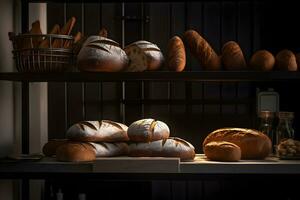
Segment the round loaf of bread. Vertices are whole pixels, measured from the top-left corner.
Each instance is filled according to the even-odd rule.
[[[213,142],[224,141],[233,143],[240,147],[241,151],[241,158],[244,159],[263,159],[268,156],[271,152],[272,148],[272,144],[271,141],[268,136],[267,136],[261,132],[252,129],[236,128],[221,128],[223,129],[218,129],[209,134],[205,139],[203,143],[203,148],[204,150],[206,144]]]
[[[123,70],[128,63],[128,58],[125,52],[120,47],[118,43],[110,39],[104,37],[98,36],[90,36],[84,43],[77,57],[77,61],[79,70],[83,71],[98,72],[117,72]]]
[[[137,142],[147,142],[159,140],[168,138],[170,134],[170,132],[169,127],[165,123],[161,121],[157,121],[153,119],[142,119],[132,123],[128,128],[128,129],[127,133],[130,140],[130,141]]]
[[[110,157],[117,156],[128,155],[129,149],[128,144],[123,142],[117,143],[111,143],[103,142],[97,143],[91,142],[88,144],[91,144],[93,146],[96,153],[96,157]]]
[[[126,71],[138,71],[153,70],[157,70],[162,67],[164,60],[163,54],[162,53],[160,49],[157,45],[152,43],[148,41],[140,40],[142,41],[137,41],[128,45],[124,49],[129,58],[129,64],[127,68],[126,67]],[[147,62],[147,66],[139,66],[146,61],[144,61],[145,57]]]
[[[184,39],[188,46],[192,54],[199,62],[201,66],[202,67],[206,70],[220,70],[221,68],[221,60],[220,58],[209,44],[197,31],[193,30],[189,30],[184,33]]]
[[[241,159],[241,151],[240,147],[232,143],[223,141],[216,141],[218,142],[213,141],[215,142],[210,142],[205,145],[204,148],[204,152],[206,156],[209,160],[220,161],[237,161]]]
[[[237,43],[233,41],[229,41],[223,45],[222,52],[222,62],[225,69],[230,70],[245,70],[247,67],[245,59],[242,51],[240,47]]]
[[[169,70],[179,72],[183,71],[185,67],[186,63],[186,57],[185,48],[183,42],[180,37],[176,36],[174,36],[174,37],[170,39],[168,45],[167,64]]]
[[[96,159],[96,153],[94,148],[91,144],[87,143],[77,142],[68,142],[58,147],[56,151],[56,159],[59,161],[73,162],[84,161],[92,161]]]
[[[275,63],[275,59],[274,57],[269,51],[265,50],[258,50],[260,51],[256,51],[252,56],[250,60],[250,67],[255,70],[262,71],[271,71],[274,67]]]
[[[286,49],[281,51],[276,55],[276,68],[280,70],[291,71],[297,71],[297,63],[295,54],[291,51]]]
[[[173,137],[169,137],[171,138],[150,142],[142,143],[131,143],[129,146],[129,155],[135,157],[177,157],[181,159],[182,161],[186,161],[193,160],[195,156],[195,153],[194,146],[188,142],[180,138]]]
[[[73,125],[67,130],[66,137],[71,140],[79,141],[98,142],[119,142],[128,141],[129,139],[127,134],[127,130],[128,128],[126,125],[108,120],[102,120],[100,121],[84,121],[77,123]]]
[[[69,141],[66,139],[53,139],[49,140],[46,144],[45,143],[42,150],[44,155],[47,156],[52,156],[56,155],[56,151],[58,147],[64,144]]]

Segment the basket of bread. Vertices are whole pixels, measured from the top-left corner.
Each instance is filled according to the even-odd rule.
[[[16,65],[17,71],[22,72],[59,72],[68,71],[71,69],[72,63],[73,47],[74,37],[70,35],[71,32],[76,20],[73,16],[67,22],[62,28],[56,23],[47,35],[42,33],[39,20],[32,23],[32,28],[26,33],[21,34],[17,34],[10,32],[9,37],[12,42],[13,46],[13,54]]]

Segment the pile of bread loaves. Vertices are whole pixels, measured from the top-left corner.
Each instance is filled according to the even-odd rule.
[[[203,150],[206,156],[209,160],[222,161],[237,161],[241,159],[245,159],[254,160],[263,159],[271,153],[272,149],[272,145],[271,141],[269,137],[263,133],[259,131],[251,129],[237,128],[222,128],[214,131],[208,135],[205,139],[203,143]]]
[[[186,141],[180,138],[170,137],[170,131],[168,126],[164,122],[151,119],[143,119],[134,122],[128,127],[123,124],[107,120],[97,121],[82,121],[71,126],[67,131],[66,135],[67,139],[55,140],[50,140],[43,146],[43,153],[47,156],[56,156],[57,161],[92,161],[99,157],[126,156],[161,157],[179,157],[182,161],[193,160],[195,156],[195,151],[193,145]]]

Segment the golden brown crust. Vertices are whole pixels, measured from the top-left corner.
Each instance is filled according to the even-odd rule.
[[[205,139],[203,143],[203,149],[207,143],[214,141],[223,141],[230,142],[235,144],[241,148],[242,155],[242,159],[263,159],[268,156],[271,152],[271,140],[266,135],[261,132],[254,130],[250,129],[238,128],[221,128],[223,129],[218,129],[209,134]]]
[[[56,155],[56,152],[57,148],[63,144],[64,144],[69,141],[66,139],[53,139],[49,140],[46,144],[45,143],[42,150],[44,155],[47,156],[52,156]]]
[[[188,45],[191,52],[193,56],[197,58],[201,66],[202,67],[206,70],[220,70],[221,66],[221,60],[220,58],[205,39],[199,35],[196,31],[192,30],[189,30],[184,33],[184,39],[185,41]]]
[[[170,70],[179,72],[184,70],[186,63],[186,57],[185,48],[183,42],[180,37],[176,36],[175,36],[169,40],[168,48],[167,61],[167,65]]]
[[[60,31],[60,34],[63,35],[70,35],[71,32],[75,24],[76,20],[76,18],[75,17],[71,17],[67,22],[62,28]],[[55,48],[63,48],[64,44],[64,40],[60,39],[55,39],[53,42],[52,47]]]
[[[274,57],[269,51],[265,50],[258,50],[260,51],[256,51],[252,56],[250,60],[250,67],[255,70],[264,71],[271,71],[274,67],[275,63],[275,59]]]
[[[96,159],[96,152],[94,148],[91,144],[87,143],[79,142],[68,142],[58,147],[56,151],[56,157],[58,161],[65,161],[69,162],[76,161],[92,161]]]
[[[225,69],[230,70],[245,70],[247,67],[245,59],[242,51],[240,47],[237,43],[233,41],[229,41],[223,45],[222,52],[222,62]]]
[[[297,63],[295,54],[292,51],[285,49],[281,51],[276,55],[276,68],[280,70],[291,71],[297,71]]]
[[[232,143],[223,141],[215,141],[207,143],[204,147],[204,152],[206,156],[209,160],[220,161],[237,161],[241,159],[241,151],[240,147]]]

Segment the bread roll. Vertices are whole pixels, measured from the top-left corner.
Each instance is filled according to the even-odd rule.
[[[97,143],[90,142],[89,144],[91,144],[94,148],[96,155],[96,157],[110,157],[115,156],[128,155],[129,151],[129,147],[127,143],[122,142],[118,143],[109,143],[105,142]]]
[[[291,71],[297,71],[297,64],[296,57],[292,51],[286,49],[281,51],[276,55],[276,68],[280,70]]]
[[[258,50],[260,51],[256,51],[252,56],[250,60],[250,67],[255,70],[264,71],[271,71],[274,67],[275,63],[275,59],[274,57],[269,51],[265,50]]]
[[[46,144],[45,143],[42,150],[44,155],[47,156],[54,156],[56,153],[57,148],[62,145],[66,143],[67,142],[69,141],[66,139],[53,139],[49,140]]]
[[[204,147],[204,152],[206,156],[209,160],[220,161],[237,161],[241,159],[241,151],[240,147],[230,142],[219,141],[217,142],[211,142],[207,143]]]
[[[220,58],[206,40],[202,37],[196,31],[192,30],[189,30],[184,33],[184,39],[188,46],[193,56],[197,58],[201,66],[202,67],[206,70],[220,70],[221,68],[221,62]]]
[[[125,52],[120,48],[118,43],[112,40],[99,36],[90,36],[85,42],[82,47],[79,53],[77,58],[78,66],[79,70],[83,71],[98,72],[115,72],[123,70],[128,63],[128,58]]]
[[[169,70],[174,71],[180,72],[184,70],[186,63],[186,57],[185,48],[183,43],[180,37],[176,36],[175,36],[169,40],[168,48],[167,61],[167,65],[169,69]]]
[[[222,52],[222,62],[225,69],[230,70],[245,70],[247,67],[245,59],[242,51],[240,47],[237,43],[233,41],[229,41],[223,45]]]
[[[100,121],[84,121],[77,123],[73,125],[67,130],[66,137],[69,139],[79,141],[100,142],[117,142],[128,141],[129,139],[127,134],[127,130],[128,128],[126,125],[119,123],[107,120],[104,120]]]
[[[141,40],[142,41],[137,41],[128,45],[124,49],[130,60],[130,63],[127,70],[125,71],[144,71],[145,67],[143,66],[139,68],[139,64],[143,62],[143,57],[142,55],[140,59],[135,58],[137,54],[135,54],[136,48],[137,47],[141,49],[147,60],[147,66],[146,70],[156,70],[163,66],[162,65],[164,61],[164,58],[162,53],[160,49],[157,45],[147,41]],[[134,64],[137,67],[133,67]],[[138,59],[138,64],[137,62]]]
[[[135,157],[179,157],[182,161],[193,160],[195,156],[195,151],[193,145],[192,145],[188,142],[182,139],[174,137],[171,137],[171,138],[144,143],[131,143],[129,146],[129,155]]]
[[[127,134],[130,139],[130,141],[139,142],[148,142],[158,140],[165,139],[169,137],[170,133],[169,127],[165,123],[161,121],[157,121],[153,119],[142,119],[132,123],[128,128]]]
[[[244,159],[263,159],[268,156],[271,152],[272,148],[272,144],[270,139],[266,135],[261,132],[254,130],[250,129],[238,128],[222,128],[224,129],[219,129],[214,131],[208,135],[205,139],[203,143],[203,149],[208,142],[219,141],[223,141],[230,142],[235,144],[241,148],[241,158]]]
[[[91,144],[87,143],[77,142],[68,142],[58,147],[56,151],[56,159],[59,161],[64,161],[68,162],[73,161],[92,161],[96,159],[96,152],[94,148]]]

